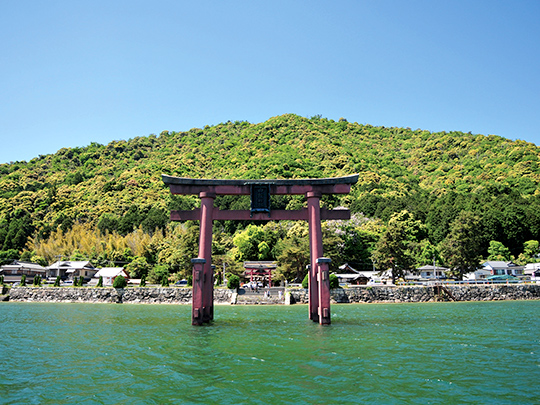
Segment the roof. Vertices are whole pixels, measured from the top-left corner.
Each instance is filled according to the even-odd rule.
[[[98,271],[94,276],[96,278],[101,277],[99,276],[106,277],[115,277],[119,275],[127,276],[127,274],[122,267],[118,267],[116,268],[103,268]]]
[[[6,265],[1,266],[1,269],[9,270],[22,269],[30,269],[36,271],[46,271],[46,268],[36,263],[24,262],[18,261],[14,261],[12,264]]]
[[[441,266],[425,265],[423,266],[418,268],[415,270],[424,271],[428,271],[439,270],[446,271],[450,269]]]
[[[277,268],[277,263],[270,261],[248,261],[244,262],[243,267],[246,269],[273,269]]]
[[[54,263],[47,268],[52,269],[58,269],[60,268],[65,269],[69,269],[71,268],[76,269],[80,269],[87,268],[94,269],[94,267],[91,263],[90,261],[59,261]]]
[[[256,185],[264,184],[279,185],[322,185],[345,184],[355,184],[358,180],[359,175],[357,174],[348,176],[332,178],[306,179],[275,179],[271,180],[263,179],[256,180],[252,179],[242,179],[238,180],[228,179],[199,179],[178,177],[162,174],[162,179],[165,184],[192,185],[203,186],[221,186],[225,185],[240,186],[255,184]]]
[[[352,273],[344,273],[342,274],[335,274],[338,278],[343,279],[349,279],[353,280],[361,278],[370,278],[363,275],[364,274]]]
[[[359,274],[360,272],[352,267],[347,263],[344,264],[340,266],[339,267],[340,270],[346,270],[351,271],[355,273]]]
[[[516,266],[511,262],[499,261],[487,261],[481,265],[484,267],[487,267],[493,269],[499,269]]]

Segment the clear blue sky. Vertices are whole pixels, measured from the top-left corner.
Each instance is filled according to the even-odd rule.
[[[540,145],[540,1],[446,1],[430,0],[316,1],[274,0],[268,1],[58,0],[0,0],[0,98],[0,163],[30,159],[66,147],[85,146],[93,142],[103,143],[170,130],[181,131],[232,120],[246,120],[255,124],[288,112],[308,117],[316,115],[366,124],[501,135],[510,139],[522,139]]]

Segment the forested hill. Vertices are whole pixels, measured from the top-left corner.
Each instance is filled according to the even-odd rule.
[[[394,212],[406,209],[425,224],[430,242],[439,244],[449,232],[449,225],[463,209],[481,215],[484,239],[501,241],[517,255],[525,240],[540,239],[540,149],[532,143],[513,141],[494,135],[485,136],[459,132],[431,132],[418,129],[377,127],[316,117],[306,118],[290,114],[272,118],[263,123],[229,122],[182,132],[164,131],[160,134],[112,142],[107,145],[94,144],[79,148],[65,148],[52,155],[43,155],[29,161],[0,165],[0,250],[24,250],[29,237],[45,239],[59,227],[66,231],[79,222],[125,235],[141,225],[147,232],[166,227],[168,209],[197,205],[196,199],[189,197],[172,198],[161,180],[161,173],[184,177],[237,179],[308,178],[335,177],[359,173],[359,181],[348,196],[328,198],[323,202],[329,206],[343,205],[370,218],[381,218],[385,223]],[[278,206],[292,208],[304,202],[296,198],[283,198],[272,202]],[[246,205],[248,201],[222,197],[216,203],[222,207]]]

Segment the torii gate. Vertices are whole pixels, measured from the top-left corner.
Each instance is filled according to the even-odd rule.
[[[170,216],[171,221],[196,220],[200,221],[200,233],[198,258],[192,259],[193,271],[192,325],[200,325],[213,320],[213,290],[214,278],[211,260],[212,234],[212,220],[251,220],[255,221],[286,220],[307,220],[309,227],[310,256],[309,285],[308,291],[309,301],[309,319],[322,324],[331,324],[330,310],[329,265],[330,259],[323,257],[321,220],[350,219],[350,211],[345,209],[329,210],[320,208],[320,199],[323,194],[347,194],[358,179],[358,175],[335,178],[315,179],[242,180],[193,179],[169,176],[163,174],[162,179],[169,187],[172,194],[197,194],[201,201],[201,207],[190,211],[171,211]],[[307,209],[297,210],[270,210],[270,195],[305,195],[307,199]],[[222,211],[213,205],[216,195],[251,195],[251,209]]]

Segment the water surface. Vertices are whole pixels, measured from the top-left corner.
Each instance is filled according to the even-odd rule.
[[[190,306],[160,305],[29,303],[0,303],[0,404],[353,404],[539,404],[540,400],[538,385],[540,380],[540,301],[332,305],[333,325],[321,326],[307,320],[307,306],[218,306],[215,310],[216,319],[212,325],[200,327],[190,326]]]

